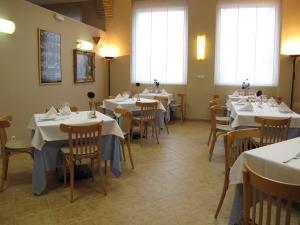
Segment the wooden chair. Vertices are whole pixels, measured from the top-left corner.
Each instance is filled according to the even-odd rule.
[[[179,103],[174,102],[170,104],[170,106],[172,109],[173,110],[178,110],[180,112],[181,116],[181,121],[185,120],[184,119],[184,94],[179,94],[176,96],[178,96],[180,100],[179,99]]]
[[[96,109],[96,111],[99,111],[97,109],[100,109],[100,107],[102,104],[102,102],[100,101],[94,101],[94,105]],[[89,101],[89,108],[91,111],[92,107],[93,102],[91,101]]]
[[[276,97],[272,97],[275,99],[278,104],[281,104],[283,100],[283,97],[281,96],[274,96]]]
[[[220,124],[225,124],[223,125],[230,124],[230,119],[231,121],[230,117],[224,116],[225,115],[221,116],[217,116],[216,119]],[[218,105],[217,100],[213,99],[214,100],[209,101],[209,110],[212,106],[216,106]],[[213,135],[213,130],[212,125],[210,131],[210,132],[207,144],[209,146],[211,141],[212,133]],[[224,107],[224,114],[226,109]]]
[[[213,100],[214,100],[218,101],[219,99],[219,94],[214,94],[213,96]]]
[[[225,111],[225,108],[223,107],[217,106],[213,106],[210,108],[211,114],[211,124],[212,136],[212,140],[209,153],[209,160],[210,162],[213,154],[214,148],[214,147],[218,137],[225,134],[229,131],[233,131],[232,130],[231,126],[222,122],[217,120],[217,116],[224,115]]]
[[[73,200],[74,182],[74,166],[75,162],[85,159],[90,159],[91,163],[92,179],[94,179],[94,160],[97,160],[98,164],[98,171],[101,178],[102,187],[106,196],[106,189],[104,180],[102,172],[101,159],[101,151],[100,147],[101,141],[101,133],[103,122],[97,124],[77,126],[62,124],[60,126],[61,131],[68,133],[69,141],[69,147],[62,148],[61,150],[63,154],[64,178],[64,187],[66,187],[66,179],[67,163],[70,171],[70,202],[74,201]]]
[[[3,190],[5,181],[7,181],[8,173],[9,158],[14,155],[23,153],[30,154],[32,158],[33,157],[33,153],[31,145],[21,140],[8,140],[7,135],[6,129],[10,127],[11,125],[12,117],[11,115],[7,115],[5,116],[1,116],[0,119],[0,138],[2,161],[2,171],[1,184],[0,191],[2,192]]]
[[[154,99],[160,101],[164,107],[166,111],[164,113],[163,111],[164,117],[164,123],[168,134],[169,134],[168,123],[167,118],[168,102],[168,97],[164,96],[155,96]]]
[[[291,222],[292,207],[292,203],[300,200],[300,185],[285,183],[276,181],[262,176],[255,172],[245,162],[245,168],[243,172],[243,225],[252,225],[256,224],[260,225],[264,224],[269,225],[274,224],[279,225],[282,219],[284,225],[296,224],[300,224],[300,218],[295,221]],[[272,210],[272,208],[276,208],[276,210]]]
[[[77,112],[78,110],[79,109],[75,106],[70,106],[71,113],[72,112]],[[46,111],[47,113],[50,109],[51,108],[46,108],[45,112]],[[56,111],[59,112],[59,109],[55,107]]]
[[[141,143],[143,135],[145,135],[147,139],[147,126],[149,123],[152,127],[152,137],[154,132],[155,132],[156,140],[157,140],[157,144],[159,144],[157,129],[156,122],[157,106],[157,102],[136,102],[136,106],[141,108],[140,115],[137,117],[133,117],[133,121],[134,121],[139,125],[140,135]]]
[[[291,120],[291,118],[285,119],[274,119],[258,117],[255,117],[255,122],[260,124],[261,125],[260,130],[261,128],[261,136],[259,141],[259,145],[262,146],[271,144],[287,140],[288,138],[288,133]]]
[[[257,146],[253,138],[258,137],[260,137],[260,131],[257,127],[252,129],[248,129],[236,130],[229,132],[228,133],[224,135],[225,160],[225,173],[223,189],[215,215],[214,217],[217,218],[220,211],[227,192],[229,184],[229,178],[230,170],[232,166],[240,155],[242,153],[245,151],[253,149]]]
[[[126,160],[124,144],[126,143],[130,160],[131,165],[132,169],[134,169],[134,165],[131,150],[131,142],[132,124],[132,119],[133,117],[131,112],[126,109],[120,108],[115,108],[114,112],[117,114],[120,114],[119,120],[120,118],[120,123],[119,123],[123,133],[125,139],[121,139],[122,151],[123,156],[124,160]]]

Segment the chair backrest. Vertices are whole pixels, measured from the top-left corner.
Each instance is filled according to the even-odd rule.
[[[141,108],[140,115],[141,120],[143,121],[147,121],[156,120],[157,107],[157,103],[159,102],[138,102],[137,100],[136,105],[136,106]]]
[[[291,222],[292,202],[300,200],[300,185],[284,183],[269,179],[260,175],[255,172],[245,163],[245,169],[243,173],[243,219],[244,225],[252,224],[256,224],[260,225],[264,224],[268,225],[275,224],[277,225],[282,224],[288,225],[293,224],[300,224],[300,218],[295,221]],[[280,223],[282,219],[285,222]],[[282,209],[285,209],[283,214]],[[251,223],[248,222],[251,218]],[[253,206],[251,211],[251,205]],[[266,212],[263,211],[266,209]]]
[[[6,146],[7,138],[7,134],[6,129],[10,127],[11,126],[12,116],[10,115],[3,115],[5,116],[0,116],[0,144],[1,150],[4,150],[5,144]]]
[[[164,96],[155,96],[154,99],[160,101],[166,110],[167,110],[168,106],[168,97]]]
[[[219,98],[219,94],[214,94],[213,96],[213,100],[218,100]]]
[[[287,140],[288,136],[289,126],[290,126],[291,118],[285,119],[273,119],[269,118],[255,117],[255,122],[260,124],[261,126],[260,130],[261,128],[260,146],[268,145],[286,140]]]
[[[213,100],[209,101],[209,107],[215,106],[218,105],[217,100]]]
[[[281,96],[277,96],[273,97],[276,101],[279,105],[283,100],[283,97]]]
[[[216,129],[216,125],[219,124],[224,124],[222,123],[221,122],[217,120],[217,116],[224,116],[225,112],[225,108],[217,105],[215,105],[210,107],[211,117],[211,127],[212,129]]]
[[[184,106],[184,94],[180,93],[176,95],[178,96],[180,100],[178,101],[180,101],[180,105],[183,106]]]
[[[128,134],[132,133],[131,132],[132,124],[132,117],[133,117],[131,112],[129,110],[122,108],[118,108],[118,107],[114,109],[114,112],[119,114],[121,115],[120,118],[121,118],[120,125],[122,130]]]
[[[225,172],[228,176],[229,175],[230,169],[236,160],[240,155],[242,153],[245,151],[253,149],[257,147],[255,142],[252,138],[259,138],[260,136],[260,129],[256,128],[252,128],[250,129],[244,129],[231,131],[224,135],[225,158]]]
[[[100,107],[102,102],[100,101],[94,101],[94,105],[97,111],[98,108],[99,110],[99,106]],[[89,101],[89,108],[91,111],[92,107],[93,101]]]
[[[103,122],[99,122],[99,123],[88,125],[73,125],[61,124],[60,127],[61,131],[68,133],[70,154],[72,158],[78,159],[91,157],[96,156],[100,154],[100,149],[101,133]]]

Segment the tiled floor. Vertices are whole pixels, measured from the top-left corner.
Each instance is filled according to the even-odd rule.
[[[32,161],[29,156],[17,156],[10,161],[9,174],[7,187],[4,192],[0,194],[0,225],[13,224],[32,225],[37,224],[50,225],[69,224],[94,225],[98,224],[107,225],[141,225],[148,224],[159,225],[163,224],[168,225],[179,224],[220,225],[227,224],[234,188],[230,187],[218,219],[214,220],[214,215],[223,185],[224,157],[222,141],[217,144],[212,162],[208,162],[208,148],[206,144],[209,128],[209,123],[189,121],[184,123],[178,122],[169,124],[170,133],[168,136],[165,131],[161,132],[159,145],[155,144],[154,139],[141,147],[138,141],[132,144],[135,170],[131,169],[129,161],[122,163],[123,175],[118,178],[112,177],[108,179],[108,195],[104,196],[100,187],[100,183],[98,179],[93,182],[89,180],[80,181],[75,183],[75,203],[69,204],[69,188],[63,188],[63,184],[56,181],[53,175],[49,175],[49,192],[42,196],[33,196],[31,192],[31,181]]]

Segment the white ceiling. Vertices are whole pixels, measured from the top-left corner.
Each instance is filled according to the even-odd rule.
[[[57,4],[64,3],[79,2],[83,2],[92,1],[90,0],[26,0],[36,4],[41,5]]]

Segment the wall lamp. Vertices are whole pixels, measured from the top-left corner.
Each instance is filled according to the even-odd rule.
[[[13,34],[15,31],[15,24],[14,22],[9,20],[3,19],[0,18],[0,32],[1,32],[9,34]]]
[[[90,51],[93,50],[94,47],[92,43],[87,41],[79,40],[77,40],[76,44],[76,48],[80,50],[86,51]]]
[[[204,60],[205,58],[205,47],[206,39],[205,35],[198,35],[197,38],[197,60]]]

